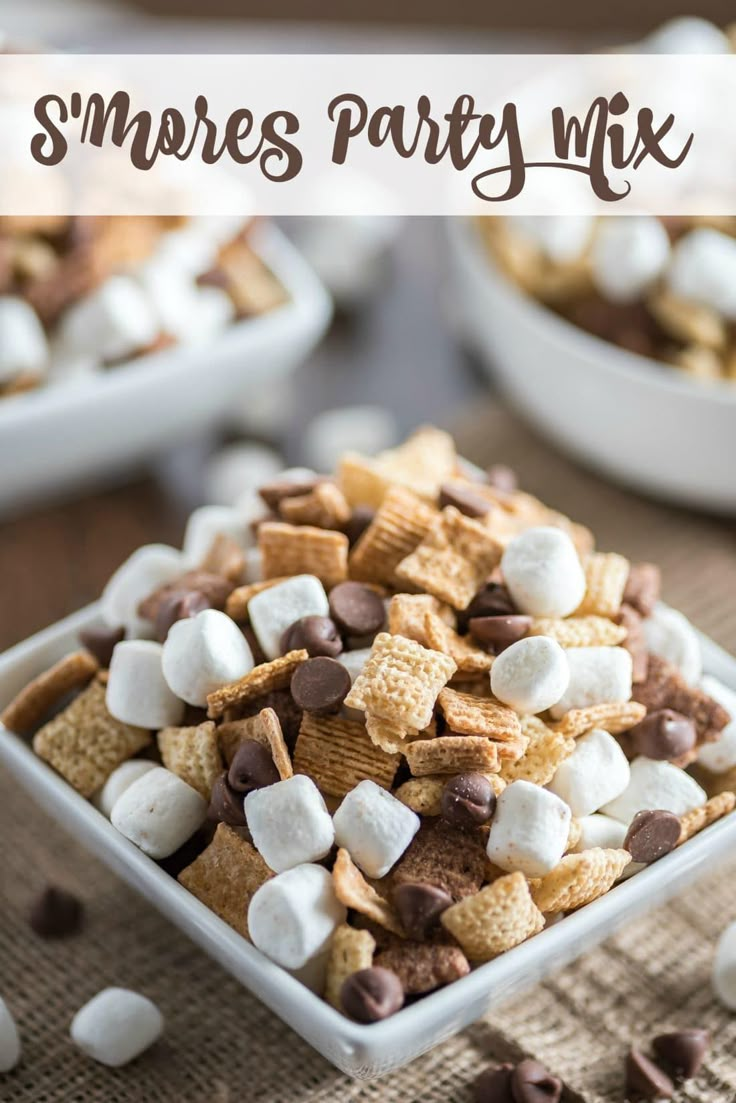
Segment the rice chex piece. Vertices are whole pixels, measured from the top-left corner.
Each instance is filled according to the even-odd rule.
[[[710,798],[705,804],[686,813],[680,817],[681,829],[678,845],[686,841],[697,833],[724,816],[730,814],[736,805],[736,795],[732,792],[724,791]]]
[[[631,855],[624,849],[603,849],[597,847],[564,856],[556,867],[532,884],[532,896],[537,907],[544,913],[574,910],[594,900],[608,891],[619,878],[631,860]]]
[[[537,716],[524,716],[521,721],[523,733],[528,739],[528,745],[522,756],[514,762],[506,761],[501,763],[500,775],[508,785],[517,780],[525,780],[543,787],[551,781],[559,766],[575,749],[575,739],[549,727]]]
[[[444,911],[440,918],[441,923],[456,939],[470,961],[485,962],[521,943],[544,928],[543,915],[532,899],[527,881],[519,871],[498,878],[475,894],[464,899]]]
[[[497,744],[482,736],[449,736],[409,742],[404,751],[412,775],[443,774],[451,775],[467,772],[496,772],[499,768],[499,748],[502,744]]]
[[[613,617],[619,612],[630,570],[630,563],[625,557],[615,553],[606,553],[594,552],[586,560],[584,564],[586,579],[586,592],[578,611],[578,615],[593,614],[605,617]]]
[[[641,721],[646,714],[646,707],[635,701],[603,703],[578,709],[571,709],[556,722],[550,725],[552,730],[574,738],[584,734],[594,728],[600,728],[615,736],[627,731]]]
[[[245,938],[249,938],[247,920],[248,906],[257,889],[274,875],[255,848],[228,825],[220,823],[210,844],[195,860],[178,875],[179,882],[190,892]]]
[[[342,924],[335,932],[331,942],[326,971],[325,1000],[341,1011],[340,994],[344,981],[354,973],[372,966],[376,942],[370,931],[357,929],[347,924]]]
[[[368,734],[364,723],[347,719],[341,716],[321,716],[304,712],[294,754],[294,768],[296,772],[309,775],[322,792],[337,797],[342,797],[362,781],[368,779],[389,790],[400,762],[400,755],[387,753],[374,743]]]
[[[459,610],[466,608],[480,587],[500,561],[502,553],[501,545],[492,536],[487,526],[466,516],[454,507],[448,506],[441,513],[417,548],[397,565],[396,574],[399,579],[431,594]]]
[[[605,617],[594,615],[575,616],[564,619],[560,618],[534,618],[527,634],[547,636],[554,639],[564,648],[600,646],[617,646],[625,640],[628,633],[625,627]]]
[[[393,596],[389,605],[388,616],[388,631],[393,635],[399,635],[415,640],[426,647],[432,646],[427,638],[425,627],[426,613],[432,613],[444,624],[455,627],[455,614],[450,606],[427,594],[410,594],[400,593]],[[436,649],[448,652],[443,646]]]
[[[459,673],[471,675],[490,671],[494,658],[490,653],[474,645],[469,639],[458,634],[451,625],[447,624],[437,614],[427,611],[424,620],[424,635],[427,646],[449,655],[455,661]]]

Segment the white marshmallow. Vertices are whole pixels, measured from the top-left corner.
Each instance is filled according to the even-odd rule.
[[[230,507],[219,505],[207,505],[195,509],[189,516],[183,542],[183,556],[188,566],[195,567],[200,565],[209,552],[216,537],[222,535],[230,537],[243,549],[247,548],[253,541],[249,523],[239,512]]]
[[[713,990],[719,1001],[730,1010],[736,1011],[736,922],[732,922],[722,932],[718,941],[713,961],[711,977]]]
[[[334,816],[335,839],[338,845],[347,849],[355,862],[368,877],[381,878],[388,872],[406,850],[420,826],[419,817],[387,791],[371,780],[363,780],[345,796]]]
[[[304,434],[303,447],[307,461],[320,471],[334,471],[344,452],[353,451],[366,455],[373,455],[395,445],[398,439],[398,425],[394,414],[383,406],[356,405],[328,410],[320,414],[311,421]]]
[[[274,450],[258,444],[240,444],[225,446],[210,457],[205,467],[204,477],[207,502],[228,506],[235,506],[241,512],[238,502],[245,501],[245,494],[256,491],[258,487],[275,478],[283,468],[283,460]],[[265,512],[266,506],[259,497],[261,514]]]
[[[308,776],[296,774],[290,778],[251,792],[245,797],[244,807],[247,824],[255,845],[269,867],[279,874],[302,864],[320,860],[328,854],[334,841],[334,827],[323,798],[314,782]]]
[[[262,580],[262,558],[260,548],[256,547],[246,549],[245,554],[244,582],[248,583]]]
[[[586,817],[621,794],[628,786],[630,771],[628,761],[617,741],[607,732],[600,729],[594,729],[576,741],[574,752],[561,763],[548,787],[550,791],[558,795],[570,808],[575,817]]]
[[[701,689],[718,702],[729,714],[731,719],[715,742],[705,743],[699,748],[697,761],[708,770],[714,773],[722,773],[736,765],[736,693],[713,676],[705,675],[701,682]]]
[[[107,709],[113,717],[123,723],[154,730],[180,723],[184,714],[185,704],[173,693],[165,679],[162,667],[162,646],[157,642],[145,640],[131,640],[118,643],[114,649],[110,665],[106,695]]]
[[[5,1001],[0,996],[0,1073],[8,1072],[13,1069],[20,1059],[21,1053],[21,1043],[16,1024],[13,1016]]]
[[[11,296],[1,296],[0,301],[0,382],[7,381],[22,372],[44,372],[49,356],[48,343],[41,323],[36,313],[30,305],[22,299]]]
[[[594,284],[604,297],[615,302],[628,302],[636,300],[660,275],[668,262],[670,251],[669,237],[662,223],[652,216],[609,217],[602,221],[595,236],[591,252],[591,272]]]
[[[202,343],[217,335],[235,320],[236,315],[234,302],[224,289],[212,286],[203,286],[196,289],[196,293],[192,301],[192,312],[180,332],[180,339],[186,343]]]
[[[618,849],[622,848],[628,830],[627,825],[605,814],[597,813],[582,817],[579,821],[580,837],[573,850],[579,852],[593,848],[612,849]]]
[[[110,818],[113,826],[151,858],[158,860],[168,857],[187,841],[202,824],[207,813],[207,803],[198,792],[172,772],[162,767],[156,767],[128,786],[113,806]]]
[[[586,582],[584,572],[572,541],[566,533],[554,527],[540,526],[526,530],[511,540],[505,550],[501,564],[504,579],[514,602],[521,612],[540,617],[566,617],[576,610],[585,596]]]
[[[281,654],[281,637],[286,628],[302,617],[309,615],[329,616],[329,602],[322,583],[313,575],[298,575],[256,594],[248,603],[248,613],[251,625],[260,646],[268,659],[273,659]]]
[[[206,707],[208,695],[223,686],[236,681],[253,669],[254,661],[250,646],[234,621],[223,612],[208,608],[193,617],[180,620],[173,624],[163,645],[162,662],[163,675],[171,691],[190,705]]]
[[[566,690],[570,679],[570,671],[566,651],[553,639],[542,635],[522,639],[505,649],[494,661],[490,674],[491,688],[494,696],[520,713],[539,713],[559,701]]]
[[[548,258],[559,263],[574,261],[583,255],[590,239],[593,226],[593,218],[589,216],[573,216],[550,215],[546,216],[515,216],[512,222],[513,228],[534,245]]]
[[[347,910],[336,898],[332,877],[328,870],[318,865],[304,864],[293,868],[265,882],[255,893],[248,908],[248,929],[254,945],[263,953],[283,967],[294,970],[300,969],[325,951],[337,927],[346,920]]]
[[[154,1043],[162,1034],[164,1027],[164,1019],[156,1005],[148,998],[132,990],[116,987],[109,987],[101,991],[80,1009],[73,1018],[70,1029],[71,1038],[74,1044],[93,1060],[110,1067],[121,1067],[136,1058]]]
[[[143,291],[155,314],[159,330],[180,341],[187,340],[192,324],[197,295],[197,287],[188,273],[176,264],[165,253],[157,252],[147,261],[138,267],[133,274]]]
[[[92,292],[72,305],[64,314],[59,325],[59,342],[67,352],[94,354],[105,360],[116,360],[131,355],[153,342],[158,335],[159,328],[154,311],[142,289],[130,276],[117,275],[109,278]]]
[[[110,817],[114,804],[130,785],[152,769],[156,768],[156,763],[145,759],[130,759],[119,766],[112,772],[101,789],[94,797],[94,804],[105,816]]]
[[[691,231],[677,241],[672,251],[672,257],[666,276],[669,288],[676,296],[711,307],[731,321],[736,320],[736,240],[713,228],[699,228]]]
[[[192,280],[212,268],[215,264],[219,247],[218,241],[200,220],[193,220],[186,224],[163,235],[155,254],[156,261],[189,276]]]
[[[520,871],[529,877],[541,877],[555,867],[564,854],[568,840],[571,817],[570,809],[558,796],[539,786],[526,781],[515,781],[504,790],[498,798],[487,845],[487,853],[490,860],[508,872]]]
[[[552,717],[559,718],[570,709],[582,708],[601,703],[615,703],[629,701],[632,689],[632,661],[630,653],[621,647],[600,646],[571,648],[566,652],[570,673],[569,685],[563,695],[551,709]]]
[[[336,659],[347,669],[351,679],[351,683],[354,683],[358,676],[362,672],[371,653],[371,648],[362,648],[343,652]]]
[[[683,16],[669,20],[641,41],[638,48],[638,53],[649,54],[716,54],[731,53],[731,48],[727,36],[711,22],[696,16]]]
[[[129,636],[144,636],[151,633],[151,624],[139,616],[137,611],[139,603],[156,589],[180,576],[185,568],[181,554],[175,549],[166,545],[153,544],[143,546],[135,551],[113,574],[104,588],[100,601],[102,616],[110,627],[125,627]]]
[[[658,603],[650,617],[642,621],[648,650],[674,664],[680,671],[685,680],[695,686],[702,675],[702,656],[700,644],[696,633],[688,619],[680,611]]]
[[[602,807],[601,812],[626,824],[630,823],[638,811],[645,810],[665,810],[679,816],[705,803],[706,794],[693,778],[683,770],[667,762],[653,760],[640,756],[631,763],[629,784],[620,796]]]

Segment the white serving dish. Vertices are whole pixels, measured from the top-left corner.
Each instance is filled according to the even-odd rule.
[[[0,513],[24,507],[43,497],[124,470],[179,441],[205,430],[222,418],[235,399],[286,374],[303,361],[325,331],[332,311],[328,293],[297,251],[274,225],[264,223],[253,237],[253,246],[285,287],[290,300],[265,315],[235,323],[212,341],[203,345],[176,346],[81,380],[49,386],[0,402]]]
[[[736,814],[721,820],[657,863],[614,888],[608,894],[459,981],[407,1007],[387,1021],[366,1026],[349,1021],[248,943],[113,828],[107,819],[32,752],[27,741],[0,727],[0,761],[29,793],[76,838],[163,913],[335,1066],[355,1078],[372,1079],[402,1066],[572,960],[642,912],[660,904],[705,873],[736,847]],[[0,709],[33,677],[75,647],[78,631],[98,617],[94,604],[0,655]],[[710,640],[701,636],[705,669],[736,690],[736,661]]]
[[[730,514],[736,513],[736,383],[694,383],[684,375],[653,360],[621,349],[574,326],[516,288],[493,263],[471,222],[449,218],[452,303],[464,335],[480,357],[486,372],[494,378],[518,412],[563,450],[592,467],[626,485],[678,503]]]

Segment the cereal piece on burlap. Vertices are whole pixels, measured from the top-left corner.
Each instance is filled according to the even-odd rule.
[[[633,686],[633,697],[650,711],[668,708],[690,717],[695,724],[699,744],[717,739],[720,732],[729,722],[729,714],[720,704],[701,690],[688,684],[674,665],[654,654],[650,653],[646,680]]]
[[[157,588],[139,603],[137,610],[139,616],[154,623],[162,605],[171,595],[186,591],[197,590],[205,596],[212,608],[220,610],[224,609],[228,598],[233,589],[233,583],[221,575],[204,571],[199,568],[183,573],[180,577]]]
[[[424,616],[424,635],[427,646],[449,655],[456,664],[459,673],[472,675],[490,671],[494,658],[489,652],[485,651],[469,642],[469,637],[461,637],[453,627],[429,610]]]
[[[615,646],[621,644],[627,637],[627,628],[605,617],[593,615],[563,619],[549,618],[534,618],[527,634],[532,636],[539,635],[551,637],[565,648],[600,646]]]
[[[396,574],[399,579],[431,594],[459,610],[465,610],[481,585],[500,561],[502,548],[484,524],[466,516],[450,505],[443,510],[418,547],[397,565]]]
[[[368,734],[364,723],[346,719],[341,716],[321,716],[304,712],[294,754],[294,768],[297,773],[309,775],[322,792],[341,798],[362,781],[368,779],[386,789],[390,788],[400,762],[399,754],[388,754],[373,742]]]
[[[508,784],[518,780],[523,780],[542,786],[551,781],[561,762],[571,754],[575,748],[575,742],[573,738],[549,727],[540,719],[534,716],[524,716],[521,721],[522,731],[529,741],[525,753],[515,762],[502,762],[500,773],[503,780]]]
[[[616,553],[605,553],[595,552],[588,557],[584,564],[586,580],[586,593],[577,611],[579,615],[591,614],[604,617],[614,617],[620,609],[630,568],[629,560]]]
[[[331,941],[326,970],[325,999],[340,1011],[341,1007],[340,994],[344,981],[354,973],[372,966],[376,942],[370,931],[357,929],[345,923],[337,928]]]
[[[697,833],[724,816],[732,812],[736,804],[736,795],[732,792],[724,791],[709,799],[705,804],[686,813],[680,817],[681,829],[678,845],[680,845]]]
[[[225,606],[226,613],[233,619],[237,621],[245,621],[248,617],[248,605],[251,599],[259,593],[288,580],[288,576],[279,576],[239,586],[230,593]]]
[[[393,596],[389,604],[388,617],[388,631],[393,635],[400,635],[418,642],[426,647],[430,646],[425,629],[425,618],[427,613],[432,613],[444,624],[454,627],[455,615],[451,607],[428,594],[407,594],[401,593]]]
[[[306,574],[316,576],[328,590],[348,577],[348,537],[342,533],[306,525],[300,526],[268,521],[261,524],[258,529],[258,544],[260,551],[263,577],[267,578]]]
[[[608,891],[618,879],[631,861],[631,855],[624,849],[603,849],[597,847],[564,856],[555,868],[543,877],[535,881],[532,887],[532,896],[537,907],[544,913],[573,910],[593,901]]]
[[[339,471],[339,483],[350,505],[367,505],[378,509],[389,488],[396,485],[407,488],[428,501],[434,501],[442,484],[455,474],[457,461],[454,443],[451,436],[442,430],[430,426],[420,428],[404,443],[396,448],[384,451],[371,460],[356,453],[347,453],[341,460]]]
[[[285,780],[293,776],[291,757],[283,735],[281,723],[277,714],[273,708],[267,706],[253,716],[225,723],[219,726],[216,730],[220,751],[229,767],[238,748],[244,740],[252,740],[258,742],[269,749],[281,780]]]
[[[463,951],[457,946],[443,944],[412,941],[408,940],[402,944],[390,947],[376,955],[374,964],[392,971],[398,976],[406,995],[418,995],[427,993],[467,975],[470,971],[470,965]]]
[[[603,703],[578,709],[572,709],[563,715],[560,720],[550,725],[553,731],[575,738],[594,728],[600,728],[613,735],[621,734],[634,726],[642,720],[646,714],[644,706],[636,701],[613,703]]]
[[[67,655],[24,687],[6,707],[0,716],[0,720],[8,730],[23,735],[30,733],[68,693],[87,685],[98,671],[99,665],[91,653],[84,649]]]
[[[218,533],[214,538],[207,553],[199,566],[202,571],[223,577],[235,585],[242,582],[246,563],[245,555],[243,549],[230,535],[223,533]]]
[[[514,711],[494,700],[477,697],[446,687],[438,695],[438,706],[448,725],[451,730],[465,735],[485,736],[493,740],[503,742],[514,742],[519,740],[522,734],[522,727],[520,719]]]
[[[527,881],[519,871],[498,878],[475,894],[455,904],[442,913],[440,919],[443,926],[456,938],[470,961],[484,962],[519,944],[542,929],[544,925],[543,916],[532,899]]]
[[[441,812],[441,799],[444,788],[448,780],[447,775],[427,775],[422,777],[413,778],[405,782],[396,789],[394,796],[418,814],[424,816],[439,816]],[[496,796],[500,795],[506,784],[496,772],[483,774],[490,783]]]
[[[264,695],[275,690],[288,688],[295,669],[308,658],[308,651],[299,648],[266,663],[257,665],[247,674],[236,682],[224,686],[208,695],[208,718],[217,719],[228,709],[237,706],[244,706]]]
[[[187,727],[170,727],[160,730],[157,738],[158,746],[164,766],[183,780],[209,801],[214,783],[223,770],[223,762],[220,752],[215,726],[212,721],[206,721],[197,726]]]
[[[310,525],[326,529],[341,529],[349,520],[352,512],[341,490],[331,481],[321,481],[307,493],[283,498],[279,504],[279,512],[284,521],[294,525]]]
[[[191,893],[245,938],[249,937],[247,922],[248,906],[257,889],[274,875],[257,850],[230,826],[220,822],[210,845],[191,864],[179,873],[178,880]]]
[[[395,888],[402,884],[419,883],[428,883],[443,889],[456,901],[475,894],[483,882],[486,859],[485,840],[480,832],[464,832],[440,819],[433,819],[423,823],[406,851],[390,874],[392,884]]]
[[[482,771],[495,772],[499,767],[499,745],[482,736],[448,736],[411,741],[403,750],[413,776],[422,776],[430,774],[443,774],[452,775],[469,771],[474,772]]]
[[[33,749],[38,756],[48,763],[59,773],[84,797],[89,797],[102,786],[114,769],[150,743],[150,733],[146,730],[121,723],[112,717],[107,710],[105,701],[106,691],[102,682],[95,680],[74,699],[69,706],[38,730],[33,740]]]
[[[335,893],[340,902],[400,937],[404,937],[403,927],[392,905],[373,887],[368,882],[353,861],[348,851],[339,847],[332,872]]]
[[[379,582],[392,585],[396,582],[395,571],[399,563],[420,544],[437,516],[437,511],[406,489],[397,486],[389,489],[381,505],[367,529],[361,535],[350,554],[349,567],[351,579]]]

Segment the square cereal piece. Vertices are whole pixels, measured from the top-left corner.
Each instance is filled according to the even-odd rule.
[[[205,556],[200,565],[202,572],[218,575],[230,582],[233,586],[242,582],[246,564],[246,560],[244,552],[240,545],[229,535],[225,533],[218,533],[214,538]]]
[[[169,727],[161,730],[157,737],[158,746],[164,766],[196,790],[205,800],[209,801],[214,783],[223,770],[223,761],[220,753],[215,725],[212,721],[206,721],[197,726],[187,727]]]
[[[629,560],[616,553],[606,553],[594,552],[586,560],[584,564],[586,579],[586,592],[578,611],[578,615],[592,614],[605,617],[614,617],[619,611],[621,606],[630,568]]]
[[[442,484],[455,474],[457,461],[453,438],[447,433],[433,427],[421,427],[405,443],[393,449],[384,451],[372,460],[355,453],[346,453],[340,464],[339,481],[345,495],[351,505],[365,505],[378,508],[389,488],[396,485],[408,488],[427,501],[434,501]]]
[[[500,561],[502,548],[485,525],[464,515],[454,507],[448,506],[442,512],[419,546],[397,565],[396,574],[399,579],[431,594],[459,610],[466,608],[480,587]]]
[[[458,946],[434,942],[408,941],[381,951],[375,958],[374,964],[378,967],[389,969],[398,976],[406,995],[420,995],[435,990],[467,975],[470,971],[470,965],[463,951]]]
[[[494,700],[477,697],[447,687],[438,694],[438,706],[448,725],[451,730],[465,735],[485,736],[493,740],[504,742],[519,740],[522,734],[522,727],[520,719],[514,711]]]
[[[341,903],[378,924],[385,929],[401,937],[405,936],[401,922],[392,905],[373,887],[368,882],[353,861],[348,851],[339,847],[332,873],[333,882],[336,896]]]
[[[553,638],[564,648],[600,646],[616,646],[623,643],[628,633],[626,628],[605,617],[594,615],[576,616],[565,619],[549,618],[534,618],[528,633],[531,636],[541,635]]]
[[[386,753],[370,739],[364,723],[346,719],[341,716],[320,716],[304,712],[294,754],[294,768],[296,772],[308,775],[323,793],[336,797],[343,797],[361,781],[369,779],[386,789],[390,788],[400,762],[400,755]]]
[[[441,923],[456,939],[470,961],[485,962],[526,940],[544,928],[543,915],[532,899],[528,883],[519,871],[498,878],[475,894],[464,899],[444,911],[440,918]]]
[[[341,529],[351,517],[351,510],[341,490],[333,483],[329,481],[318,482],[308,493],[283,498],[278,507],[279,513],[283,520],[292,525],[309,525],[325,529]]]
[[[261,555],[262,571],[264,578],[299,575],[304,574],[316,576],[328,590],[348,577],[348,537],[343,533],[304,525],[300,526],[268,521],[261,524],[258,529],[258,544]]]
[[[107,710],[105,700],[105,687],[101,681],[95,680],[73,700],[69,706],[38,730],[33,740],[33,748],[36,754],[54,768],[83,796],[89,798],[102,786],[114,769],[148,745],[152,740],[147,730],[123,724],[112,717]]]
[[[466,832],[452,826],[440,818],[423,822],[408,848],[391,873],[390,878],[394,889],[402,884],[429,883],[443,889],[456,901],[475,894],[483,883],[486,864],[486,843],[482,832]]]
[[[0,720],[8,730],[20,735],[29,734],[67,694],[88,684],[100,668],[96,660],[87,650],[80,650],[64,657],[50,668],[35,678],[19,692],[0,715]]]
[[[437,510],[429,506],[409,491],[399,486],[389,488],[369,527],[361,535],[350,554],[349,567],[351,579],[392,585],[396,583],[395,571],[399,563],[421,543],[437,516]]]
[[[688,684],[674,666],[650,652],[646,680],[633,686],[633,697],[650,711],[668,708],[690,717],[695,724],[699,744],[717,739],[720,732],[729,722],[729,715],[721,705],[701,690]]]
[[[258,888],[274,875],[255,848],[228,825],[220,823],[210,844],[195,860],[178,875],[179,882],[189,891],[240,934],[249,939],[247,914],[250,901]]]
[[[617,735],[629,730],[643,719],[646,714],[646,708],[635,700],[626,702],[604,703],[577,709],[572,709],[563,715],[560,720],[550,725],[551,729],[564,735],[576,738],[595,728],[600,728],[612,735]]]
[[[631,860],[631,855],[625,850],[593,848],[577,853],[565,855],[554,869],[533,883],[532,896],[537,907],[544,913],[574,910],[596,899],[608,891],[619,878]]]
[[[489,672],[495,658],[488,652],[472,644],[469,637],[462,637],[453,628],[434,613],[427,611],[424,620],[424,634],[427,646],[449,655],[456,662],[458,673],[471,675]]]
[[[376,941],[369,931],[358,929],[343,923],[335,932],[331,942],[326,971],[325,999],[340,1011],[342,1008],[340,996],[343,983],[354,973],[372,967]]]
[[[410,594],[398,593],[391,598],[388,611],[388,631],[393,635],[400,635],[416,641],[426,647],[432,646],[427,639],[425,628],[425,618],[427,613],[433,613],[443,624],[455,627],[455,614],[451,607],[428,594]],[[436,648],[448,652],[445,648]]]
[[[416,729],[403,727],[388,720],[365,713],[365,724],[367,733],[372,742],[387,754],[401,753],[409,740],[417,737],[419,733]]]
[[[394,792],[394,796],[416,813],[422,816],[434,817],[441,815],[441,800],[443,791],[448,779],[447,775],[426,775],[421,777],[412,778],[399,786]],[[507,784],[498,774],[486,773],[484,775],[490,783],[495,795],[499,796]]]
[[[529,741],[526,749],[522,756],[515,761],[502,761],[500,775],[508,785],[517,780],[525,780],[543,787],[551,781],[559,766],[575,749],[575,739],[549,727],[542,720],[534,716],[524,716],[521,721],[522,731]]]
[[[251,599],[261,592],[286,581],[289,576],[280,576],[246,584],[239,586],[231,592],[226,602],[225,611],[233,620],[240,622],[248,620],[248,605]]]
[[[686,813],[680,817],[681,829],[678,845],[682,844],[697,833],[724,816],[732,812],[736,804],[736,795],[732,792],[724,791],[710,798],[705,804]]]
[[[223,715],[226,709],[245,706],[272,691],[289,688],[295,668],[309,657],[305,649],[297,649],[266,663],[259,664],[238,681],[225,686],[208,695],[208,718],[216,719]]]
[[[406,747],[404,751],[411,772],[415,777],[431,774],[443,774],[452,775],[468,771],[475,772],[496,772],[499,768],[499,745],[482,736],[451,736],[411,741]]]

